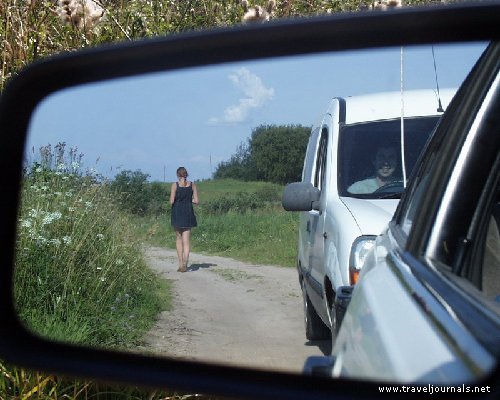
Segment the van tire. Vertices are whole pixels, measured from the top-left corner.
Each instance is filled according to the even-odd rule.
[[[307,340],[326,340],[331,338],[331,333],[330,329],[326,326],[318,315],[316,311],[313,307],[310,301],[305,287],[305,283],[301,279],[301,284],[303,300],[304,312],[304,317],[306,336]]]

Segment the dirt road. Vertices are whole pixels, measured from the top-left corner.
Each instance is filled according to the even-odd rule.
[[[329,345],[324,342],[307,342],[304,331],[302,300],[295,269],[269,266],[247,264],[228,258],[191,254],[188,272],[178,273],[176,251],[152,247],[146,249],[146,258],[149,265],[163,277],[173,281],[174,300],[173,310],[163,312],[153,329],[145,337],[145,349],[150,352],[177,357],[253,367],[261,367],[296,372],[300,372],[307,355],[323,355]]]

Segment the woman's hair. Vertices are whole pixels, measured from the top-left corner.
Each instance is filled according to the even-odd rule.
[[[185,178],[185,180],[188,176],[188,173],[185,167],[179,167],[176,172],[178,178]]]

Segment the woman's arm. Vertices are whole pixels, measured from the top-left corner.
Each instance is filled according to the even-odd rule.
[[[171,187],[170,197],[169,201],[171,206],[174,204],[176,191],[176,185],[174,182]]]
[[[193,181],[192,186],[193,194],[193,198],[192,202],[197,205],[199,202],[197,188]]]

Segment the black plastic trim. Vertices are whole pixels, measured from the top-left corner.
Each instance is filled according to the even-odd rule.
[[[322,299],[324,298],[323,292],[323,288],[322,284],[313,277],[310,273],[311,272],[306,272],[304,276],[307,283],[310,288]]]

